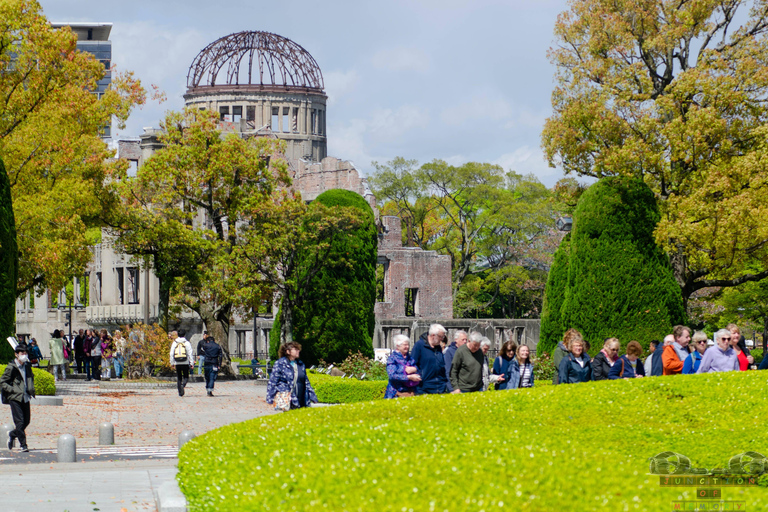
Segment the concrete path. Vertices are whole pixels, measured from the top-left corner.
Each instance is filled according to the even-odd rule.
[[[153,460],[77,463],[67,464],[38,464],[25,466],[20,473],[17,465],[0,467],[0,500],[3,512],[91,512],[95,511],[122,512],[156,511],[155,493],[164,482],[174,479],[177,471],[175,459]]]
[[[36,406],[32,408],[31,423],[26,432],[31,453],[8,452],[3,441],[0,450],[0,508],[3,512],[65,512],[106,511],[125,512],[157,510],[155,496],[162,485],[174,479],[176,474],[178,435],[182,430],[192,430],[198,435],[224,425],[274,413],[273,408],[265,403],[265,386],[254,381],[217,382],[213,397],[207,397],[203,383],[189,383],[184,397],[179,397],[175,386],[105,386],[98,383],[72,380],[58,384],[65,406]],[[79,463],[57,464],[54,450],[59,436],[66,433],[76,437]],[[114,424],[115,446],[98,448],[98,425],[106,420]],[[0,406],[0,423],[12,424],[9,406]]]

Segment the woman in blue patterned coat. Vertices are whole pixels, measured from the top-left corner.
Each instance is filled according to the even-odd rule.
[[[281,402],[285,404],[286,408],[292,409],[310,406],[312,402],[317,403],[318,399],[309,381],[304,363],[299,359],[301,345],[295,342],[291,342],[282,345],[278,353],[279,359],[274,365],[267,388],[266,402],[272,405],[277,397],[276,409],[280,409]]]
[[[387,364],[387,371],[389,378],[389,383],[386,390],[385,398],[389,398],[413,396],[415,388],[422,379],[417,373],[415,362],[409,353],[410,341],[408,337],[402,334],[394,336],[394,342],[395,348],[389,357]]]

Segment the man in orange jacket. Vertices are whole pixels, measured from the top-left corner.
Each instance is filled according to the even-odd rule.
[[[682,373],[683,364],[689,353],[687,348],[691,338],[691,330],[687,327],[679,325],[674,327],[673,334],[665,337],[665,347],[662,355],[663,369],[663,375],[671,375]],[[671,343],[668,343],[671,336]]]

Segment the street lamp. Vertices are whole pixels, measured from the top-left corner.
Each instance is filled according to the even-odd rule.
[[[64,311],[68,310],[67,315],[66,313],[67,324],[69,327],[69,333],[68,344],[70,344],[72,340],[72,315],[73,307],[72,300],[67,296],[67,304],[63,304],[59,303],[58,308],[60,311]],[[76,310],[84,310],[85,306],[79,302],[73,305]]]
[[[571,217],[561,217],[557,219],[556,224],[557,229],[560,231],[570,232],[572,228],[573,220]]]

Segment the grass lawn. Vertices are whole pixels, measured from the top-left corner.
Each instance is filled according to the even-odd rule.
[[[751,450],[768,455],[768,402],[764,395],[768,372],[748,372],[678,376],[541,387],[526,390],[385,400],[295,411],[222,427],[185,444],[179,455],[179,482],[192,511],[215,510],[450,511],[513,510],[536,511],[671,511],[673,500],[694,500],[697,487],[660,487],[659,476],[649,475],[649,458],[667,450],[688,456],[695,467],[724,468],[732,456]],[[748,510],[768,510],[768,490],[764,487],[722,487],[723,499],[745,502]]]

